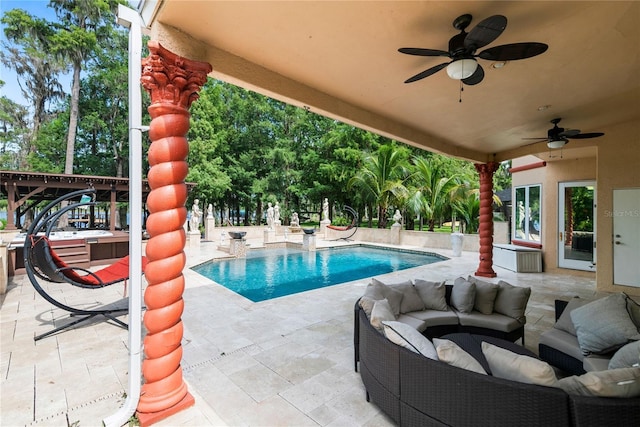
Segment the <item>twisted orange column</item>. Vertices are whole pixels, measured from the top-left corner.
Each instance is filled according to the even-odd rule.
[[[144,340],[145,359],[142,364],[143,384],[137,410],[141,426],[149,425],[192,405],[194,401],[183,380],[181,367],[183,327],[181,317],[184,306],[182,296],[184,289],[183,269],[186,262],[184,251],[186,240],[185,232],[187,188],[184,180],[188,172],[187,158],[189,147],[186,137],[189,127],[189,114],[188,110],[211,69],[210,64],[187,60],[168,51],[152,40],[149,44],[150,56],[142,61],[142,85],[151,94],[151,105],[148,110],[152,118],[149,135],[152,142],[148,154],[150,167],[148,179],[151,190],[147,202],[150,215],[147,221],[147,230],[150,236],[145,250],[149,261],[144,273],[148,284],[144,294],[144,300],[147,308],[143,320],[147,333]]]
[[[480,201],[479,224],[479,257],[480,261],[478,269],[475,273],[476,276],[491,277],[495,277],[496,275],[492,268],[493,232],[493,212],[492,208],[493,200],[493,174],[498,168],[499,164],[495,162],[490,162],[486,164],[475,164],[475,167],[479,174],[480,182]]]

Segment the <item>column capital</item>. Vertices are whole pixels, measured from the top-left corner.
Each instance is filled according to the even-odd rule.
[[[213,69],[209,63],[191,60],[180,56],[167,50],[158,41],[149,41],[148,46],[150,53],[148,57],[142,59],[142,73],[141,80],[142,86],[151,94],[151,104],[172,104],[188,110],[193,101],[199,99],[198,91],[206,82],[208,73]]]

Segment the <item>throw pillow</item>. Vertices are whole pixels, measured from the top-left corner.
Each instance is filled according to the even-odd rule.
[[[358,302],[359,306],[364,310],[368,318],[372,317],[371,316],[371,313],[376,300],[373,299],[365,296],[362,296]]]
[[[640,341],[635,341],[625,345],[617,351],[610,360],[608,365],[608,369],[615,369],[629,367],[640,367]]]
[[[384,331],[386,337],[394,343],[433,360],[438,360],[437,352],[432,342],[415,329],[412,327],[404,323],[396,321],[383,321]]]
[[[469,313],[473,310],[475,299],[475,284],[469,282],[460,276],[459,278],[455,279],[451,294],[451,305],[460,312],[465,313]]]
[[[557,379],[554,370],[549,364],[541,360],[528,356],[518,354],[486,342],[482,342],[482,351],[488,363],[493,376],[522,383],[542,385],[552,387],[556,387]]]
[[[364,295],[375,300],[387,299],[392,309],[395,316],[399,315],[401,303],[403,297],[402,293],[394,289],[375,279],[372,279],[371,283],[367,285]]]
[[[480,363],[455,343],[449,340],[434,338],[433,340],[439,360],[440,360],[450,365],[482,374],[486,374],[486,372]]]
[[[401,302],[400,309],[400,313],[407,313],[415,311],[421,311],[425,309],[424,304],[418,292],[410,281],[405,282],[397,284],[393,284],[387,285],[394,289],[401,292],[403,295]]]
[[[525,311],[531,292],[531,287],[517,287],[503,281],[498,281],[498,291],[493,309],[496,312],[513,318],[524,324],[526,322]]]
[[[435,282],[417,279],[413,282],[415,287],[424,304],[425,308],[428,309],[443,311],[449,311],[449,308],[446,302],[446,291],[445,282]]]
[[[576,329],[578,341],[583,354],[587,355],[593,353],[607,353],[626,344],[629,340],[638,338],[638,329],[632,321],[626,308],[626,295],[618,293],[592,302],[576,309],[571,312],[571,318]]]
[[[397,320],[387,299],[382,300],[377,300],[374,305],[372,311],[371,315],[370,322],[376,329],[382,330],[383,326],[382,322],[386,321]]]
[[[474,309],[484,314],[493,314],[494,305],[498,290],[498,285],[478,279],[473,276],[469,276],[467,280],[471,283],[475,284],[475,291]]]
[[[577,395],[586,396],[613,397],[623,398],[636,397],[640,396],[640,369],[636,368],[622,368],[609,370],[589,372],[580,376],[573,376],[564,378],[558,381],[558,386],[568,393]]]
[[[582,299],[577,297],[573,297],[568,303],[560,316],[554,325],[554,328],[562,330],[569,333],[573,335],[577,335],[573,322],[571,318],[571,312],[575,309],[582,306],[594,301],[589,299]]]

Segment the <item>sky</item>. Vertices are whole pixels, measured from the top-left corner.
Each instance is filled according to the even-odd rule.
[[[56,20],[55,12],[48,7],[49,0],[2,0],[0,3],[0,17],[7,11],[18,8],[27,11],[29,14],[52,21]],[[0,64],[0,78],[6,83],[0,90],[0,94],[22,105],[27,105],[21,93],[17,82],[16,73],[11,69],[5,67],[4,65]],[[68,78],[63,82],[64,90],[70,92],[71,79]],[[0,40],[5,42],[4,31],[4,25],[0,35]]]
[[[56,21],[56,16],[54,10],[48,7],[49,0],[0,0],[0,16],[3,16],[5,12],[17,8],[22,9],[34,16],[45,19],[49,21]],[[26,106],[27,102],[23,97],[17,82],[17,77],[15,71],[0,64],[0,79],[4,81],[5,85],[0,90],[0,95],[5,96],[13,101]],[[71,93],[71,72],[60,79],[64,89],[67,93]],[[4,26],[2,26],[2,31],[0,31],[0,40],[4,42],[6,39],[4,36]],[[129,1],[135,9],[139,0]]]

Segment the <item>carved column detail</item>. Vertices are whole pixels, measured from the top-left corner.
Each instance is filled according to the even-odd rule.
[[[189,107],[198,97],[198,92],[204,83],[211,68],[210,64],[188,60],[168,51],[157,42],[149,41],[150,56],[142,60],[142,72],[141,83],[151,96],[151,104],[148,110],[152,118],[149,131],[151,142],[148,154],[149,166],[148,180],[151,189],[147,202],[150,215],[147,221],[147,230],[150,236],[145,250],[149,261],[144,273],[148,284],[144,294],[144,301],[147,307],[143,321],[147,332],[144,341],[144,360],[142,366],[144,381],[138,406],[138,416],[142,425],[149,425],[195,403],[183,380],[181,367],[183,327],[181,317],[184,307],[183,299],[186,233],[183,226],[187,216],[186,206],[187,190],[185,179],[188,172],[187,158],[189,147],[186,137],[189,127]]]
[[[493,232],[493,212],[492,208],[493,200],[493,175],[500,165],[495,162],[490,162],[486,164],[475,164],[475,167],[479,174],[480,184],[480,203],[479,226],[479,257],[480,261],[478,269],[475,273],[476,276],[491,277],[495,277],[496,275],[492,268]]]

